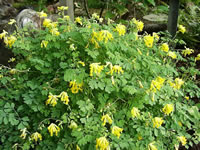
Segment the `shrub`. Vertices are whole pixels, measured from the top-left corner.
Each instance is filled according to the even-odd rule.
[[[176,63],[180,60],[185,60],[180,53],[168,47],[166,41],[163,50],[162,42],[158,42],[159,38],[158,34],[137,36],[137,29],[141,29],[141,22],[139,23],[134,18],[130,23],[130,28],[127,32],[125,25],[119,24],[100,25],[93,17],[90,21],[82,18],[76,18],[75,24],[71,23],[68,16],[61,16],[56,23],[45,18],[42,29],[34,29],[29,32],[30,27],[23,29],[18,29],[13,35],[9,35],[5,32],[0,35],[7,45],[12,48],[17,60],[16,66],[12,68],[1,66],[0,95],[1,99],[0,104],[1,143],[0,148],[3,149],[19,148],[26,149],[55,149],[59,150],[67,149],[88,150],[99,149],[103,150],[112,149],[135,149],[164,150],[178,148],[180,144],[188,148],[188,146],[198,142],[199,138],[199,120],[200,116],[198,107],[191,102],[190,98],[199,95],[199,90],[193,78],[200,73],[193,68],[193,73],[178,72],[176,68]],[[190,63],[195,64],[195,58],[190,58]],[[45,17],[45,14],[40,13],[40,15]],[[193,95],[188,94],[193,91]],[[15,60],[14,57],[11,62]]]

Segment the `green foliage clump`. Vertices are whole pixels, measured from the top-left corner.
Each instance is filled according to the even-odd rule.
[[[54,149],[58,150],[69,149],[85,150],[104,149],[115,149],[140,150],[144,149],[155,150],[162,150],[178,148],[181,144],[187,148],[195,143],[198,143],[200,132],[199,126],[200,122],[200,116],[199,109],[195,104],[191,102],[190,98],[195,97],[200,97],[200,92],[195,82],[195,77],[200,73],[194,69],[190,72],[186,69],[179,73],[176,68],[176,62],[187,60],[178,52],[176,52],[169,48],[167,43],[158,43],[159,37],[157,34],[152,35],[144,35],[138,36],[137,31],[143,29],[143,23],[134,19],[129,22],[130,26],[128,31],[124,25],[108,22],[108,26],[97,23],[99,17],[94,14],[92,19],[88,20],[81,18],[76,18],[75,23],[71,23],[68,16],[61,16],[56,23],[48,19],[44,19],[41,29],[35,29],[29,32],[30,27],[18,30],[13,35],[16,39],[8,37],[8,33],[1,34],[1,38],[4,38],[5,43],[13,49],[17,62],[15,68],[1,66],[0,88],[0,122],[1,126],[0,133],[0,149],[22,148],[23,149]],[[195,59],[191,58],[189,62],[195,65]],[[39,14],[43,17],[47,16],[43,13]]]

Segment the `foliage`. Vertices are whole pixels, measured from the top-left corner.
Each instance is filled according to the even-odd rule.
[[[158,43],[160,37],[156,34],[152,35],[144,35],[138,36],[137,29],[141,29],[142,23],[134,19],[129,22],[131,28],[127,29],[122,25],[108,22],[108,26],[99,24],[96,16],[90,20],[82,18],[76,18],[76,24],[71,23],[68,16],[64,16],[60,13],[61,16],[56,23],[44,18],[42,29],[32,29],[30,32],[30,27],[23,29],[18,29],[13,35],[16,39],[13,38],[5,32],[1,36],[7,45],[12,48],[17,60],[16,66],[12,68],[1,66],[0,88],[0,122],[1,126],[0,133],[0,149],[50,149],[62,150],[69,149],[93,150],[95,147],[103,149],[116,149],[139,150],[143,149],[156,150],[173,149],[181,144],[187,148],[194,143],[198,143],[200,131],[199,127],[200,119],[199,109],[190,99],[193,97],[200,97],[200,91],[196,83],[196,76],[200,74],[195,68],[195,58],[190,57],[189,62],[192,65],[187,68],[182,68],[180,73],[176,70],[176,64],[180,61],[188,61],[180,53],[170,48],[166,48],[166,43],[170,40],[164,39]],[[46,16],[43,12],[40,16]],[[165,43],[164,50],[162,44]],[[10,62],[15,61],[13,58]]]

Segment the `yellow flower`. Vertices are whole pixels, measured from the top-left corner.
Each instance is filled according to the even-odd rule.
[[[59,6],[61,7],[57,7],[58,11],[68,10],[68,7],[66,6]]]
[[[57,103],[58,98],[57,97],[59,96],[55,95],[52,95],[52,93],[49,93],[48,100],[47,98],[46,105],[48,105],[49,104],[53,106],[54,107]]]
[[[79,61],[78,64],[82,64],[80,65],[85,66],[85,63],[83,61]]]
[[[51,30],[50,28],[50,33],[53,35],[59,36],[60,35],[60,31],[59,33],[58,28],[52,28]]]
[[[49,27],[51,26],[51,20],[49,19],[44,19],[43,24],[43,26],[48,28]]]
[[[5,46],[9,46],[11,49],[12,46],[15,42],[17,40],[15,36],[12,35],[8,37],[4,37],[4,43],[7,45]]]
[[[164,83],[165,79],[159,76],[154,80],[152,80],[150,90],[154,92],[156,92],[156,89],[160,90]]]
[[[99,20],[100,18],[99,14],[98,16],[97,13],[93,13],[92,15],[92,19],[96,19]]]
[[[72,120],[69,126],[68,127],[73,130],[77,128],[79,126],[76,124],[77,123]]]
[[[48,44],[48,41],[42,40],[41,44],[41,48],[45,47],[46,48]]]
[[[163,109],[162,109],[165,114],[168,115],[174,110],[174,108],[173,104],[166,104]]]
[[[10,19],[10,21],[11,22],[7,23],[11,25],[17,22],[16,21],[15,19]]]
[[[32,134],[31,137],[32,140],[36,140],[34,141],[37,142],[39,138],[40,142],[42,139],[42,135],[40,133],[36,132]]]
[[[71,86],[71,92],[75,94],[78,93],[79,90],[82,91],[84,90],[82,89],[83,83],[78,84],[78,82],[77,84],[75,79],[74,81],[70,81],[69,86],[70,88]]]
[[[153,36],[147,35],[145,36],[144,37],[144,41],[146,46],[150,48],[153,46],[154,38]]]
[[[26,128],[19,130],[23,133],[19,136],[23,139],[25,139],[27,134],[27,128]]]
[[[176,57],[177,57],[175,52],[169,51],[168,53],[168,57],[169,55],[172,59],[176,59]]]
[[[10,62],[14,62],[16,59],[12,57],[12,59],[11,57],[8,61],[10,64]]]
[[[112,40],[113,38],[112,34],[108,31],[107,30],[103,30],[99,32],[97,38],[98,41],[104,41],[106,44],[108,40]]]
[[[96,149],[100,148],[98,149],[100,150],[109,150],[110,149],[109,146],[109,141],[105,138],[107,137],[101,137],[97,139],[96,140]]]
[[[133,118],[138,118],[140,115],[140,111],[137,109],[139,108],[133,107],[131,111],[131,114]]]
[[[181,142],[183,146],[186,145],[187,141],[187,139],[183,136],[178,136],[177,139]]]
[[[156,142],[151,142],[153,143],[148,144],[148,150],[157,150],[156,146],[153,144]]]
[[[199,61],[200,59],[200,54],[198,54],[196,58],[195,56],[195,61]]]
[[[116,126],[115,126],[113,127],[112,128],[112,134],[113,134],[119,138],[121,133],[123,130],[123,129]]]
[[[142,31],[144,26],[144,23],[141,21],[139,21],[134,18],[132,20],[136,26],[138,31]]]
[[[42,17],[46,18],[47,16],[47,14],[42,11],[40,12],[38,12],[39,17],[42,18]]]
[[[93,63],[91,64],[90,65],[90,76],[93,76],[93,72],[98,76],[99,76],[104,67],[103,65],[100,65],[100,63]]]
[[[81,150],[79,146],[77,144],[76,146],[76,150]]]
[[[154,127],[159,128],[161,126],[164,121],[163,119],[159,117],[155,117],[152,121],[153,121],[153,128],[156,128]]]
[[[67,15],[63,17],[65,20],[69,21],[70,19],[71,18]]]
[[[178,27],[178,31],[184,34],[186,32],[186,28],[182,25],[179,25]]]
[[[112,72],[117,72],[118,74],[122,73],[123,75],[124,71],[121,69],[123,68],[118,65],[114,65],[112,69]],[[111,73],[111,75],[112,75],[112,74]]]
[[[169,47],[167,43],[163,43],[161,46],[161,50],[167,52],[169,51]]]
[[[60,132],[60,129],[56,124],[52,123],[48,126],[48,129],[51,137],[52,135],[53,137],[53,133],[55,133],[56,136],[58,136],[58,132]]]
[[[186,48],[186,49],[182,51],[182,54],[186,57],[188,55],[190,55],[195,52],[194,51],[193,49]]]
[[[6,32],[4,29],[3,31],[0,35],[0,39],[1,39],[5,38],[6,34],[8,34],[8,32]]]
[[[56,96],[61,98],[61,102],[62,100],[64,104],[68,105],[69,101],[69,97],[67,93],[63,91],[64,92],[61,92],[59,96]]]
[[[176,78],[175,81],[175,87],[173,88],[180,89],[181,87],[184,83],[185,82],[181,79],[179,78]]]
[[[81,26],[82,24],[82,19],[80,17],[76,17],[75,20],[75,22],[80,24]]]
[[[142,140],[143,139],[141,135],[138,135],[138,140]]]
[[[126,31],[126,27],[124,25],[118,24],[114,30],[118,32],[119,34],[119,36],[125,35]]]
[[[103,125],[104,127],[107,122],[110,124],[112,124],[112,120],[110,116],[107,114],[105,115],[103,115],[101,119],[103,122],[102,126]]]
[[[153,36],[158,42],[159,39],[159,35],[157,33],[153,32]]]
[[[11,74],[16,74],[17,70],[16,69],[12,69],[8,72]]]
[[[188,100],[189,100],[189,96],[185,96],[185,99]]]
[[[0,79],[3,78],[3,75],[0,74]]]

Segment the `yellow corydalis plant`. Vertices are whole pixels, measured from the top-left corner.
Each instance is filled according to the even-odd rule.
[[[118,35],[121,36],[125,35],[126,31],[126,27],[124,25],[118,24],[117,24],[116,28],[113,30],[116,31],[120,34]]]
[[[169,47],[167,43],[163,43],[161,46],[161,50],[165,52],[168,52],[169,51]]]
[[[67,93],[63,91],[64,92],[61,92],[59,96],[56,97],[59,97],[62,102],[67,105],[68,105],[69,101],[69,97]]]
[[[144,27],[144,23],[141,21],[139,21],[134,18],[132,20],[133,22],[136,26],[138,31],[142,31]]]
[[[66,6],[61,6],[59,7],[60,6],[57,7],[58,11],[61,11],[68,10],[68,7]]]
[[[80,23],[78,24],[82,25],[82,19],[80,17],[76,17],[75,19],[75,23]]]
[[[44,40],[42,40],[41,44],[41,48],[45,47],[46,48],[48,44],[48,41]]]
[[[22,129],[20,131],[22,132],[20,136],[22,139],[25,139],[27,135],[27,128]]]
[[[186,29],[183,25],[179,25],[178,27],[178,31],[182,33],[183,35],[186,31]]]
[[[186,49],[182,51],[182,54],[186,57],[188,55],[190,55],[195,52],[194,51],[193,49],[186,48]]]
[[[140,112],[138,108],[134,107],[133,107],[131,111],[131,114],[133,118],[138,118],[140,116]]]
[[[75,124],[77,123],[72,120],[69,126],[68,127],[73,130],[79,127],[77,126],[79,125]]]
[[[123,129],[116,126],[112,127],[112,135],[113,133],[116,137],[117,135],[118,140],[120,137],[121,133],[123,130]]]
[[[177,56],[175,52],[169,51],[167,55],[173,59],[176,59]]]
[[[104,68],[104,65],[99,65],[102,63],[94,63],[90,64],[90,75],[92,78],[94,72],[97,76],[99,76],[101,72]]]
[[[106,65],[107,67],[109,64],[110,68],[110,71],[106,73],[112,75],[113,75],[114,72],[119,74],[122,73],[123,75],[124,72],[121,66],[117,65],[115,65],[113,66],[111,62],[107,62]]]
[[[105,44],[106,42],[107,44],[108,40],[112,40],[113,38],[112,34],[108,31],[106,30],[101,30],[98,34],[98,38],[97,36],[98,41],[104,41]]]
[[[9,46],[11,48],[13,44],[14,44],[17,39],[15,36],[11,35],[10,36],[6,37],[8,36],[4,36],[4,43],[7,45],[5,46]]]
[[[56,95],[51,94],[53,93],[49,93],[48,100],[47,98],[46,105],[48,105],[49,104],[53,106],[53,107],[57,104],[58,96]]]
[[[47,14],[42,11],[40,12],[38,12],[39,17],[42,18],[46,18],[47,16]]]
[[[109,141],[105,138],[107,137],[99,137],[101,138],[97,138],[96,141],[96,149],[99,150],[97,149],[102,150],[109,150]]]
[[[174,82],[168,81],[171,87],[173,87],[175,89],[179,90],[184,83],[184,81],[182,79],[178,78],[176,78]]]
[[[42,139],[42,135],[40,133],[36,132],[31,135],[31,139],[35,141],[36,142],[37,142],[39,138],[40,142]]]
[[[83,88],[83,83],[77,83],[75,79],[74,81],[70,81],[69,86],[70,88],[71,86],[71,92],[74,94],[78,93],[79,91],[83,91],[82,86]]]
[[[101,121],[103,121],[102,125],[105,126],[107,122],[110,124],[112,124],[112,120],[110,116],[107,114],[105,115],[103,115],[101,119]]]
[[[179,136],[176,138],[180,141],[183,146],[186,145],[187,141],[187,139],[183,136]]]
[[[150,88],[150,91],[154,92],[154,93],[158,90],[160,90],[164,83],[165,79],[159,76],[154,80],[152,80]]]
[[[153,118],[152,122],[153,120],[153,128],[156,128],[154,127],[159,128],[161,126],[164,121],[163,119],[159,117],[154,117],[156,118]]]
[[[169,115],[174,109],[174,105],[172,104],[167,104],[163,107],[162,111],[167,115]]]
[[[53,136],[54,132],[56,136],[58,136],[58,132],[60,132],[60,129],[56,124],[52,123],[48,126],[48,130],[50,134],[50,136]]]
[[[144,41],[146,46],[150,48],[153,47],[154,37],[150,35],[146,35],[145,37],[144,35]]]

